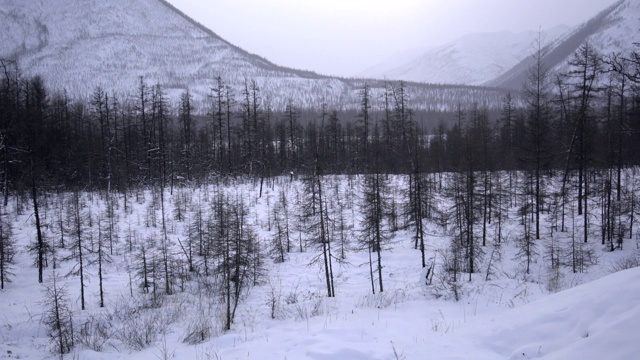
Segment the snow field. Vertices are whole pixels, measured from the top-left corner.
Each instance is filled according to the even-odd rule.
[[[241,301],[231,331],[224,332],[221,327],[223,310],[219,300],[194,280],[185,284],[185,291],[162,297],[162,305],[156,308],[148,304],[135,280],[130,284],[130,269],[135,254],[128,251],[127,242],[162,236],[159,227],[147,226],[151,193],[147,191],[129,197],[129,211],[125,212],[121,195],[117,212],[118,243],[111,263],[105,265],[106,308],[98,308],[97,270],[95,265],[87,266],[87,311],[79,310],[79,279],[74,276],[64,278],[77,328],[90,319],[107,319],[113,327],[100,352],[78,344],[67,358],[94,359],[380,359],[569,359],[633,359],[640,349],[635,336],[640,325],[640,270],[633,269],[606,276],[621,259],[635,255],[638,250],[636,241],[627,241],[623,251],[606,252],[594,244],[599,257],[598,263],[583,273],[574,274],[564,267],[558,290],[581,285],[552,295],[549,290],[547,266],[542,254],[549,235],[540,240],[540,254],[532,266],[531,274],[525,276],[516,254],[515,240],[519,226],[517,219],[509,219],[504,226],[505,240],[499,249],[501,256],[497,270],[486,280],[487,261],[493,247],[487,244],[483,264],[470,282],[465,272],[460,283],[461,301],[455,302],[449,292],[425,285],[425,272],[420,265],[420,252],[413,248],[410,231],[398,231],[382,253],[385,289],[383,293],[372,294],[367,252],[348,250],[344,262],[334,262],[336,298],[327,298],[323,270],[319,264],[310,264],[319,252],[312,247],[301,253],[294,247],[286,262],[279,264],[267,259],[267,274],[260,285],[250,288]],[[35,235],[33,217],[28,208],[18,215],[14,200],[8,215],[12,220],[19,249],[12,283],[0,293],[0,358],[42,359],[55,357],[41,317],[43,311],[42,294],[32,256],[25,251]],[[302,188],[300,183],[279,179],[265,187],[262,198],[258,198],[256,183],[239,180],[225,188],[228,193],[244,194],[249,210],[248,218],[257,231],[259,240],[266,245],[273,234],[268,230],[269,218],[281,188],[285,188],[290,200],[290,217],[295,215],[294,193]],[[184,238],[186,223],[173,219],[173,205],[181,191],[194,203],[207,203],[212,197],[212,189],[175,189],[172,197],[166,189],[168,227],[176,258],[182,255],[175,242]],[[427,227],[427,260],[436,263],[434,279],[444,272],[439,267],[450,240],[449,235],[430,222]],[[201,320],[212,325],[206,340],[193,345],[184,342],[187,336]],[[87,212],[96,216],[105,205],[96,194],[83,194]],[[328,188],[338,187],[345,198],[349,188],[347,177],[327,177]],[[357,210],[346,209],[347,224],[355,224],[348,237],[351,247],[357,235]],[[149,329],[150,344],[139,349],[131,346],[131,339]],[[55,196],[51,195],[49,206],[43,206],[45,219],[55,219]],[[72,261],[58,261],[56,272],[64,276],[73,266]],[[394,196],[400,201],[403,178],[392,178]],[[128,339],[118,335],[127,323],[134,328]],[[49,241],[55,241],[55,233],[50,226],[46,233]],[[45,280],[53,271],[51,263],[45,271]],[[447,198],[441,198],[438,206],[446,206]]]

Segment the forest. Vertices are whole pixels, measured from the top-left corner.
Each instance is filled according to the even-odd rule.
[[[78,344],[99,351],[114,338],[129,349],[141,350],[157,340],[158,324],[178,321],[178,313],[157,313],[168,318],[137,317],[135,309],[166,308],[167,297],[186,291],[198,312],[182,341],[197,344],[211,337],[217,325],[221,331],[232,330],[239,305],[251,287],[266,284],[268,259],[277,264],[286,263],[292,253],[311,253],[310,265],[321,268],[323,295],[330,298],[341,296],[336,273],[352,252],[364,255],[371,294],[385,292],[385,260],[398,232],[405,232],[416,254],[415,261],[432,296],[459,300],[470,292],[464,283],[478,276],[487,280],[496,277],[502,242],[511,241],[520,270],[525,277],[541,257],[548,266],[547,288],[558,290],[562,270],[580,274],[597,262],[600,252],[615,252],[636,235],[640,181],[640,57],[638,53],[602,55],[586,44],[578,49],[562,74],[550,73],[544,66],[544,49],[539,48],[521,91],[506,95],[497,111],[481,104],[460,104],[453,112],[414,111],[403,82],[388,82],[382,97],[372,95],[366,83],[361,90],[358,111],[340,111],[327,106],[305,110],[290,101],[284,109],[273,109],[262,96],[256,82],[247,78],[242,93],[236,93],[218,76],[213,84],[206,109],[195,110],[188,89],[173,103],[160,84],[148,84],[144,78],[135,79],[130,97],[120,97],[98,86],[86,99],[69,99],[63,89],[47,89],[42,77],[23,78],[15,62],[0,59],[0,177],[3,198],[0,208],[0,281],[4,290],[15,276],[16,260],[20,254],[13,228],[20,215],[33,231],[24,255],[38,271],[37,283],[44,283],[47,300],[43,319],[56,353],[67,354]],[[123,266],[133,304],[114,306],[109,323],[98,317],[86,317],[78,324],[61,278],[45,274],[65,268],[73,279],[79,279],[79,308],[85,310],[85,287],[96,287],[99,308],[105,307],[104,271],[114,260]],[[272,318],[285,317],[282,296],[273,285],[266,305]],[[446,248],[430,254],[428,242],[435,232],[446,238]],[[214,298],[219,315],[199,299],[203,295]],[[309,317],[316,297],[305,299]]]
[[[308,174],[317,170],[325,174],[361,174],[376,171],[389,174],[432,173],[463,171],[534,170],[538,176],[560,170],[570,176],[577,171],[584,186],[587,172],[613,167],[617,175],[623,167],[639,164],[637,60],[631,55],[600,56],[588,44],[577,51],[564,74],[549,74],[540,58],[538,69],[532,69],[522,91],[505,96],[501,109],[490,109],[484,105],[459,103],[454,112],[413,110],[403,82],[388,82],[383,96],[373,96],[366,84],[361,88],[359,111],[338,111],[323,105],[316,109],[301,109],[289,101],[284,109],[274,109],[262,98],[256,81],[246,80],[242,93],[236,95],[220,76],[212,86],[207,106],[195,113],[189,91],[185,90],[178,101],[168,98],[160,84],[149,85],[141,77],[128,97],[119,97],[98,86],[85,100],[68,99],[63,89],[46,89],[42,77],[22,78],[14,61],[2,60],[3,79],[0,91],[0,127],[2,134],[2,188],[5,199],[11,192],[22,193],[30,187],[31,179],[44,189],[109,189],[122,193],[133,187],[208,182],[213,177],[244,176],[265,178],[283,174]]]

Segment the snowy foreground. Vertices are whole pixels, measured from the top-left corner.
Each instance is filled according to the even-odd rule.
[[[501,250],[501,263],[488,277],[484,266],[468,283],[468,274],[464,274],[460,302],[425,284],[425,273],[420,265],[420,252],[414,249],[409,232],[399,231],[384,253],[385,292],[372,295],[367,251],[347,251],[345,262],[334,265],[336,298],[327,298],[323,271],[319,265],[311,263],[318,251],[292,252],[283,264],[266,261],[267,273],[262,284],[251,288],[239,305],[232,329],[226,332],[221,330],[220,306],[210,301],[204,311],[197,295],[180,292],[165,296],[162,307],[154,310],[157,333],[150,345],[140,350],[132,349],[120,341],[108,339],[100,343],[100,353],[78,344],[65,358],[72,359],[421,359],[637,359],[640,353],[640,268],[611,273],[614,266],[621,259],[637,255],[637,240],[627,241],[623,251],[608,252],[595,245],[600,260],[586,272],[575,274],[564,268],[556,293],[550,291],[547,266],[541,255],[533,264],[531,274],[525,277],[515,257],[517,250],[513,240],[507,236]],[[51,342],[42,321],[42,285],[38,284],[32,256],[25,249],[34,236],[30,209],[13,216],[13,231],[18,243],[13,282],[0,292],[0,359],[39,359],[60,357],[51,352]],[[96,265],[87,266],[87,311],[79,310],[79,278],[72,276],[62,279],[69,293],[75,323],[81,324],[91,316],[109,318],[115,309],[131,306],[130,274],[127,270],[127,252],[120,250],[105,267],[105,309],[98,308]],[[249,216],[261,240],[266,242],[271,235],[267,228],[267,215],[278,196],[278,189],[267,189],[260,199],[248,184],[247,195],[250,205]],[[158,233],[158,228],[147,228],[143,219],[150,194],[129,213],[119,210],[120,247],[124,248],[125,234],[136,233],[139,238]],[[184,342],[189,328],[204,317],[214,324],[211,337],[195,346]],[[430,225],[427,240],[427,254],[431,261],[444,251],[450,239]],[[173,237],[184,239],[180,223],[169,225]],[[65,274],[74,265],[69,261],[60,263],[58,273]],[[506,233],[515,233],[518,223],[506,224]],[[95,213],[99,213],[100,201],[88,200]],[[195,191],[189,195],[193,200],[199,197]],[[485,259],[492,250],[487,246]],[[150,323],[139,322],[137,326],[146,326]]]

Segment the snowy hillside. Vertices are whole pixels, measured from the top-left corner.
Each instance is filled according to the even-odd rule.
[[[536,31],[517,33],[506,32],[471,34],[437,48],[432,49],[417,55],[414,50],[392,57],[384,63],[363,72],[362,76],[423,82],[483,85],[516,89],[520,90],[526,69],[531,65],[532,46],[538,35]],[[582,44],[589,42],[602,56],[617,52],[628,53],[636,48],[634,44],[640,40],[640,1],[621,0],[572,30],[564,25],[543,31],[543,44],[548,46],[549,52],[544,60],[552,70],[562,71],[573,54]]]
[[[601,54],[608,54],[614,52],[627,52],[631,50],[637,49],[634,44],[640,42],[640,2],[629,0],[624,0],[611,12],[598,30],[590,34],[586,40],[596,48]],[[585,23],[584,28],[588,27]]]
[[[583,44],[588,43],[600,54],[605,56],[615,52],[627,54],[638,48],[634,45],[640,38],[640,2],[632,0],[621,0],[565,35],[556,45],[551,47],[543,60],[552,71],[563,71],[576,50]],[[494,79],[485,83],[491,86],[497,86],[509,88],[520,88],[525,77],[525,71],[531,64],[531,58],[527,57],[507,71]]]
[[[513,359],[637,359],[640,346],[637,341],[638,324],[640,324],[640,304],[637,300],[640,295],[640,267],[611,275],[528,304],[518,309],[506,311],[490,320],[490,334],[483,339],[483,344],[497,353],[500,358]]]
[[[304,182],[286,177],[268,179],[260,196],[258,180],[226,179],[224,184],[165,189],[162,198],[157,190],[132,190],[128,197],[114,194],[108,202],[101,193],[52,193],[40,198],[44,236],[51,245],[44,284],[38,284],[32,243],[36,237],[33,214],[28,199],[12,198],[0,217],[2,234],[16,239],[14,264],[10,266],[12,282],[0,291],[0,359],[54,359],[57,343],[49,337],[46,314],[52,303],[45,290],[52,291],[54,272],[77,337],[68,359],[333,359],[350,360],[379,359],[635,359],[640,349],[636,339],[640,324],[640,268],[609,274],[640,263],[637,235],[620,250],[610,251],[599,245],[598,219],[594,217],[588,245],[571,241],[581,229],[580,218],[567,214],[567,227],[564,232],[553,231],[553,213],[544,213],[541,239],[536,241],[530,273],[524,271],[521,241],[521,225],[517,207],[512,207],[488,226],[489,243],[481,248],[484,255],[475,274],[460,273],[457,281],[450,279],[452,224],[441,226],[435,221],[425,221],[427,266],[423,269],[410,230],[395,229],[381,251],[385,292],[379,292],[370,252],[361,245],[362,176],[327,176],[322,180],[329,214],[335,297],[328,297],[320,247],[308,235],[313,223],[300,223],[306,195]],[[243,221],[228,223],[231,229],[242,224],[265,258],[250,263],[252,285],[238,294],[240,299],[230,331],[224,329],[226,306],[224,290],[224,235],[216,235],[225,209]],[[405,200],[406,176],[390,176],[389,199],[399,207]],[[434,192],[434,214],[451,211],[452,201],[445,191]],[[578,247],[583,255],[579,271],[573,272],[566,263],[572,247]],[[78,248],[85,250],[84,295],[80,295]],[[564,255],[555,269],[548,260],[549,251]],[[290,243],[291,249],[280,252],[277,247]],[[79,308],[86,297],[86,311]],[[445,185],[452,179],[444,174]],[[549,189],[558,184],[550,180]],[[105,308],[98,306],[103,297]],[[590,198],[596,207],[598,198]]]
[[[213,32],[190,19],[162,0],[114,1],[69,0],[51,1],[30,1],[8,0],[0,3],[0,58],[17,58],[21,72],[29,77],[40,73],[51,89],[65,90],[73,97],[88,97],[97,86],[126,96],[134,92],[141,75],[151,84],[160,83],[170,94],[178,94],[188,87],[198,103],[204,103],[218,75],[240,95],[246,79],[255,80],[261,89],[262,99],[270,101],[272,107],[282,108],[290,101],[303,108],[318,106],[321,99],[331,106],[346,108],[357,106],[363,81],[348,80],[328,77],[309,72],[281,67],[228,43]],[[414,83],[409,90],[414,108],[448,109],[458,103],[460,89],[445,89]],[[488,89],[461,89],[471,101],[498,106],[502,94]],[[385,86],[381,81],[370,81],[372,88]]]
[[[164,2],[157,0],[95,2],[88,0],[76,1],[64,0],[55,2],[45,1],[5,1],[0,6],[4,26],[8,29],[0,43],[0,57],[18,57],[21,70],[27,75],[41,74],[52,87],[65,89],[73,96],[87,96],[97,86],[123,93],[134,87],[138,77],[143,76],[151,83],[159,82],[169,90],[173,88],[182,89],[189,87],[201,95],[208,90],[215,76],[220,76],[229,83],[238,84],[246,78],[258,79],[267,93],[269,89],[267,78],[289,87],[294,94],[297,90],[303,97],[313,86],[336,88],[336,95],[345,90],[345,83],[310,73],[281,68],[257,56],[246,53],[184,17]]]
[[[530,31],[518,33],[504,32],[470,34],[444,45],[413,56],[395,57],[386,63],[367,70],[361,75],[370,77],[433,83],[473,84],[482,84],[500,75],[531,54],[532,46],[538,35],[538,31]],[[543,32],[542,36],[545,44],[553,43],[570,29],[566,26],[558,26]]]

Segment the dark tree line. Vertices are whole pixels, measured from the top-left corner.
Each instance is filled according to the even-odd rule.
[[[64,93],[46,88],[41,77],[23,78],[14,62],[2,60],[2,84],[0,88],[1,182],[5,203],[9,194],[60,187],[124,192],[135,187],[165,184],[172,188],[178,182],[205,182],[218,175],[245,175],[263,177],[290,173],[311,174],[317,164],[327,174],[370,173],[374,149],[380,148],[377,163],[379,172],[413,174],[453,171],[460,169],[465,143],[476,143],[473,153],[482,154],[483,161],[474,163],[478,170],[527,170],[533,175],[534,207],[541,206],[540,184],[542,172],[551,170],[576,171],[579,197],[578,212],[582,215],[589,186],[585,170],[595,167],[612,167],[615,182],[619,183],[620,168],[640,162],[637,146],[639,138],[637,68],[636,54],[601,57],[587,44],[575,54],[567,74],[550,74],[542,62],[529,75],[521,94],[507,95],[500,115],[476,105],[450,112],[421,112],[412,110],[404,83],[389,83],[383,96],[372,96],[367,86],[363,88],[360,112],[340,111],[323,106],[318,109],[300,109],[290,102],[282,112],[272,109],[255,81],[248,80],[241,94],[235,93],[218,77],[211,91],[206,116],[196,115],[189,91],[184,91],[176,106],[171,106],[160,85],[149,85],[141,77],[133,95],[123,98],[97,87],[86,102],[68,98]],[[471,126],[474,111],[482,113],[485,128],[481,139],[471,139],[464,134],[464,127]],[[620,190],[614,186],[616,197]]]
[[[39,270],[46,266],[46,245],[40,230],[39,200],[41,193],[53,190],[90,189],[124,194],[125,203],[133,190],[152,187],[172,191],[176,185],[208,183],[226,176],[246,176],[263,179],[282,174],[316,177],[332,174],[367,174],[375,193],[382,174],[410,174],[406,209],[414,233],[415,247],[422,250],[422,264],[425,268],[423,219],[432,217],[429,192],[437,186],[442,189],[442,173],[454,173],[458,182],[451,190],[457,207],[455,221],[459,225],[458,240],[468,255],[465,267],[473,273],[477,245],[486,246],[487,226],[499,212],[497,198],[504,188],[511,190],[507,204],[521,206],[528,240],[540,238],[540,214],[548,210],[552,195],[561,206],[558,216],[561,230],[565,227],[570,192],[574,191],[577,214],[583,216],[583,241],[587,242],[591,196],[602,197],[602,243],[614,244],[625,230],[619,221],[624,193],[623,168],[640,164],[640,98],[638,53],[600,55],[588,44],[581,46],[569,62],[566,73],[552,74],[544,63],[544,49],[538,46],[522,92],[506,95],[499,115],[478,104],[459,106],[452,112],[422,112],[413,110],[404,83],[388,83],[381,96],[373,96],[368,86],[363,86],[359,111],[340,111],[323,105],[318,109],[301,109],[291,102],[281,111],[272,108],[255,81],[247,80],[241,94],[235,94],[220,76],[214,80],[207,107],[196,114],[188,89],[181,95],[176,107],[170,104],[160,85],[150,85],[141,77],[131,96],[124,98],[97,87],[86,101],[70,99],[65,93],[47,89],[41,77],[23,78],[15,62],[0,61],[0,173],[4,208],[11,193],[32,200],[37,236],[33,248]],[[562,178],[561,189],[556,195],[544,193],[545,182],[559,173]],[[328,233],[328,224],[321,224],[319,244],[325,244],[322,233]],[[508,172],[508,184],[495,176],[496,171]],[[165,220],[164,201],[161,197],[162,224]],[[2,264],[9,263],[10,255],[4,255]],[[526,176],[514,176],[516,170],[523,171]],[[370,249],[379,251],[379,243]]]
[[[524,223],[529,237],[540,238],[540,213],[549,208],[551,194],[543,194],[545,180],[560,173],[563,187],[557,195],[562,203],[561,223],[563,224],[568,191],[576,191],[576,213],[583,215],[586,241],[590,196],[602,196],[603,242],[612,240],[620,231],[614,220],[623,194],[622,169],[640,163],[640,100],[639,83],[640,61],[637,53],[601,55],[587,43],[574,54],[565,73],[553,74],[544,65],[544,49],[538,46],[521,93],[505,96],[500,115],[476,104],[447,113],[420,112],[412,109],[404,83],[388,83],[381,97],[373,97],[368,86],[362,88],[360,110],[352,112],[329,109],[325,104],[318,109],[299,109],[290,101],[282,111],[273,110],[255,81],[247,80],[241,94],[235,94],[222,78],[215,78],[205,115],[196,115],[188,89],[182,94],[176,107],[170,105],[160,85],[149,86],[141,77],[132,95],[124,99],[97,87],[87,101],[69,99],[66,94],[47,89],[41,77],[23,78],[14,62],[0,60],[0,172],[5,207],[11,193],[32,198],[36,225],[39,229],[38,202],[41,192],[53,189],[95,189],[126,194],[133,189],[152,187],[173,189],[176,183],[205,183],[216,177],[245,175],[262,178],[283,174],[304,174],[316,179],[320,196],[322,174],[367,174],[373,189],[379,186],[382,174],[397,173],[410,175],[406,213],[415,231],[415,247],[425,247],[420,219],[431,216],[428,193],[445,172],[453,173],[458,180],[452,188],[461,241],[474,248],[475,228],[481,228],[482,247],[486,245],[486,228],[500,205],[501,187],[511,188],[508,203],[521,205],[523,216],[532,215]],[[508,184],[502,184],[494,172],[502,170],[509,172]],[[522,170],[525,176],[514,176],[514,170]],[[38,252],[38,263],[47,260]],[[286,233],[287,250],[291,241]],[[466,264],[473,271],[473,260]]]

